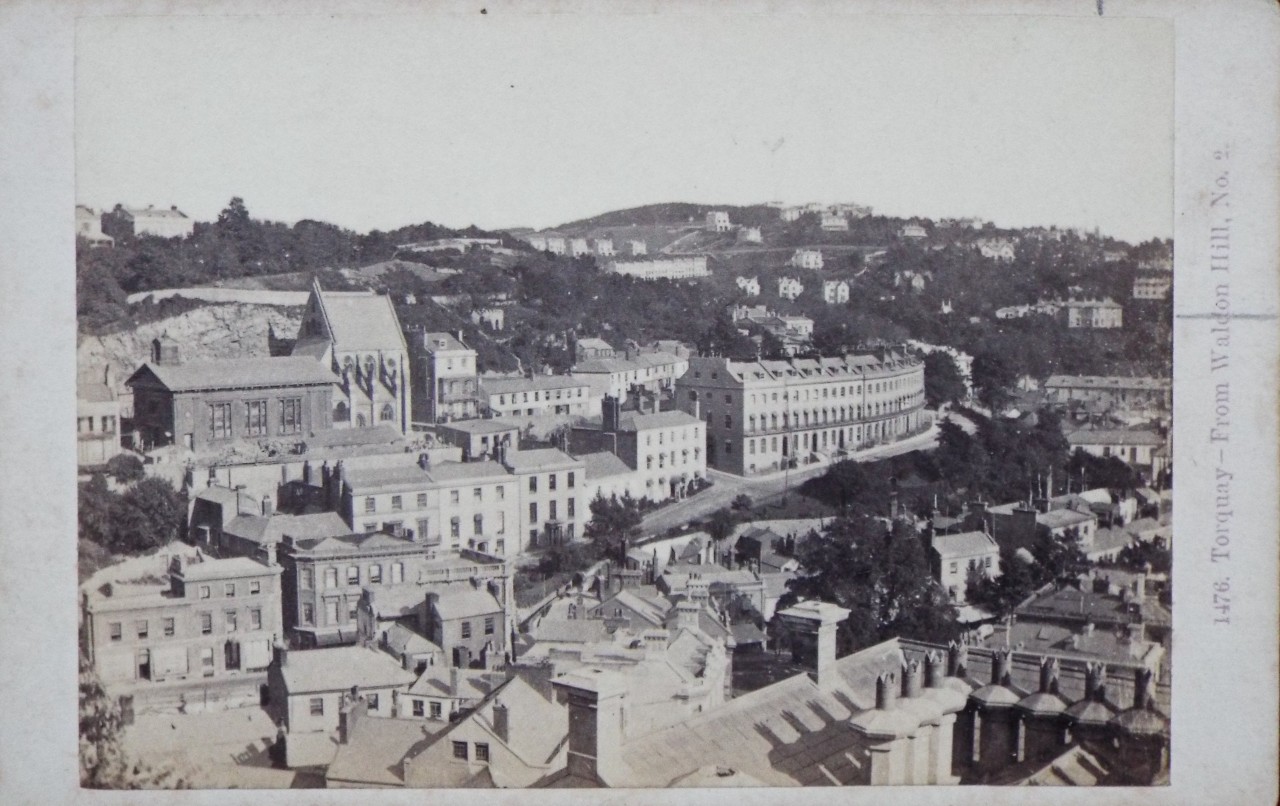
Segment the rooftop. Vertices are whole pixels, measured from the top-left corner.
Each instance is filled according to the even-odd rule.
[[[597,481],[601,479],[631,473],[632,469],[622,460],[611,452],[598,452],[579,456],[578,458],[583,464],[586,478],[593,481]]]
[[[574,467],[579,465],[580,461],[556,448],[537,449],[517,451],[508,454],[506,458],[506,464],[514,473],[526,473]]]
[[[406,347],[400,324],[389,296],[367,292],[334,292],[321,290],[319,295],[322,308],[330,328],[333,343],[343,351],[404,351]]]
[[[228,557],[230,558],[214,559],[206,558],[196,562],[185,562],[177,574],[187,581],[197,581],[217,579],[227,579],[274,574],[279,574],[282,570],[277,566],[270,566],[246,557]]]
[[[314,692],[344,691],[356,686],[371,688],[408,685],[414,682],[416,674],[406,670],[391,656],[379,650],[357,645],[319,649],[289,651],[280,671],[289,695]]]
[[[1152,431],[1144,430],[1098,429],[1081,429],[1069,433],[1066,438],[1069,444],[1074,445],[1088,444],[1093,445],[1137,445],[1160,446],[1164,444],[1164,439],[1158,434]]]
[[[321,512],[312,514],[292,515],[278,513],[268,516],[240,514],[231,519],[224,528],[224,533],[266,545],[275,545],[286,535],[300,539],[319,539],[351,534],[351,530],[336,512]]]
[[[437,430],[448,430],[471,434],[489,434],[513,431],[518,431],[519,427],[507,421],[491,419],[471,419],[469,420],[460,420],[441,424],[437,426]]]
[[[510,378],[482,379],[480,385],[485,394],[508,394],[525,391],[569,389],[583,387],[587,385],[585,381],[565,375],[535,375],[528,378]]]
[[[623,431],[640,431],[663,428],[676,427],[697,424],[702,421],[685,411],[669,411],[650,413],[628,413],[624,412],[620,420],[619,429]]]
[[[441,619],[448,621],[503,612],[503,606],[487,591],[475,589],[463,591],[453,591],[442,594],[434,602],[434,609]]]
[[[354,720],[349,732],[347,743],[339,745],[325,775],[327,781],[341,781],[367,785],[402,786],[404,782],[403,758],[432,743],[439,732],[445,729],[447,723],[417,719],[409,720],[362,715]]]
[[[318,386],[335,384],[335,377],[327,366],[312,358],[292,357],[261,357],[185,362],[173,365],[143,364],[125,383],[130,386],[149,375],[153,376],[170,392],[178,392],[236,388],[267,388],[289,386]]]
[[[932,539],[932,547],[942,558],[970,556],[990,552],[998,552],[998,546],[993,537],[982,531],[972,531],[953,534],[935,534]]]

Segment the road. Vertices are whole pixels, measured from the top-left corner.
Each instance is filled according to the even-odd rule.
[[[789,474],[781,471],[765,476],[745,478],[709,469],[708,476],[713,483],[712,487],[690,498],[661,508],[645,516],[641,527],[646,534],[655,534],[706,516],[720,508],[728,507],[736,496],[745,493],[757,503],[783,492],[784,487],[794,488],[807,479],[825,472],[828,463],[817,463],[792,470]],[[853,454],[852,458],[858,461],[871,461],[883,459],[917,450],[931,450],[937,447],[938,432],[936,422],[930,429],[906,440],[867,449]]]

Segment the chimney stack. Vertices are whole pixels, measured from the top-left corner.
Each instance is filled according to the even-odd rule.
[[[699,615],[703,608],[697,603],[689,599],[685,599],[677,603],[676,610],[677,613],[676,624],[677,629],[681,629],[693,631],[698,630]]]
[[[1086,664],[1085,695],[1085,699],[1099,701],[1105,697],[1106,669],[1105,664],[1091,662]]]
[[[274,504],[270,495],[263,495],[261,502],[261,509],[263,517],[269,517],[274,514]]]
[[[903,663],[901,671],[902,677],[902,698],[916,698],[920,696],[924,671],[919,660],[912,660]]]
[[[850,614],[850,610],[828,603],[810,600],[798,604],[778,613],[793,636],[793,656],[799,661],[811,660],[814,676],[819,688],[828,688],[834,685],[838,677],[836,668],[837,654],[837,628]]]
[[[1142,709],[1146,707],[1151,696],[1151,684],[1153,675],[1151,670],[1145,667],[1135,670],[1134,687],[1133,708]]]
[[[992,668],[991,685],[1008,685],[1010,674],[1011,651],[1005,649],[995,649],[992,655]]]
[[[580,668],[551,680],[559,701],[568,703],[569,719],[567,766],[569,773],[590,780],[597,780],[607,785],[616,785],[621,771],[622,711],[627,689],[626,681],[616,673],[592,668]]]
[[[937,688],[943,685],[943,679],[946,675],[944,659],[942,653],[935,651],[930,651],[925,654],[924,682],[925,688]]]
[[[877,677],[876,686],[876,709],[886,711],[895,710],[897,706],[898,690],[895,672],[884,672]]]
[[[1058,683],[1058,662],[1056,658],[1042,657],[1040,667],[1040,684],[1039,691],[1045,693],[1057,693]]]
[[[966,677],[968,670],[967,645],[953,641],[948,644],[948,652],[947,663],[949,676],[958,677]]]
[[[494,731],[503,743],[507,743],[510,741],[509,726],[509,711],[507,706],[503,703],[499,701],[493,705],[492,712],[492,724]]]

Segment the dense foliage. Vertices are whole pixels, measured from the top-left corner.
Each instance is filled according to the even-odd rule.
[[[604,498],[599,496],[590,503],[592,518],[585,531],[586,535],[595,544],[598,555],[605,557],[615,558],[621,561],[625,546],[631,543],[641,535],[642,514],[638,502],[629,497],[619,497]]]
[[[1030,549],[1031,559],[1030,563],[1009,547],[1002,547],[1000,557],[1000,576],[992,578],[976,573],[968,577],[966,595],[968,601],[1000,617],[1008,616],[1037,589],[1049,583],[1073,584],[1090,566],[1076,534],[1070,534],[1059,540],[1046,535],[1038,537]]]
[[[925,399],[928,407],[937,408],[948,403],[958,402],[966,398],[966,389],[963,377],[953,358],[947,352],[935,351],[924,356]]]
[[[142,479],[131,486],[122,494],[112,491],[102,476],[94,475],[89,482],[79,484],[79,537],[118,554],[139,554],[158,548],[180,537],[186,518],[186,503],[184,497],[167,481],[154,477]]]
[[[797,546],[796,555],[804,571],[787,585],[789,590],[779,601],[778,608],[783,609],[799,599],[820,599],[851,610],[851,616],[838,628],[839,654],[844,654],[897,635],[943,643],[959,635],[955,611],[941,587],[932,579],[921,540],[912,528],[899,520],[889,531],[882,521],[863,517],[844,517],[834,520],[822,534],[814,534]]]

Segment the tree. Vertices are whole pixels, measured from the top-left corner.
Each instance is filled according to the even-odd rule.
[[[1002,356],[992,352],[983,352],[975,356],[971,367],[972,382],[976,389],[978,398],[993,414],[999,414],[1012,399],[1009,389],[1014,385],[1017,375],[1011,364]]]
[[[1114,564],[1118,567],[1137,572],[1146,572],[1166,574],[1171,573],[1171,552],[1167,549],[1159,547],[1153,542],[1144,541],[1131,544],[1121,549],[1117,556]]]
[[[953,639],[959,634],[955,611],[943,590],[932,578],[920,539],[911,527],[900,522],[889,529],[877,519],[862,517],[842,517],[833,521],[821,534],[813,534],[797,547],[796,556],[801,565],[801,574],[788,583],[789,592],[778,602],[781,610],[800,598],[816,598],[852,610],[838,634],[843,653],[896,636],[903,635],[928,641],[943,642]]]
[[[124,551],[142,552],[162,546],[180,537],[186,517],[186,505],[183,497],[169,482],[152,476],[138,482],[122,495],[118,516],[121,520],[121,526],[115,534],[116,549]]]
[[[748,495],[744,493],[736,496],[732,501],[731,506],[734,511],[743,512],[747,512],[751,510],[754,505],[753,499]]]
[[[123,452],[111,458],[106,465],[107,473],[114,477],[117,481],[123,484],[129,484],[141,480],[145,475],[144,465],[137,456]]]
[[[1017,606],[1035,591],[1040,585],[1040,578],[1032,564],[1018,557],[1013,549],[1005,548],[1000,551],[1000,576],[992,578],[980,573],[967,578],[966,595],[968,602],[989,611],[1002,619],[1013,613]]]
[[[624,542],[630,543],[640,536],[642,517],[637,503],[629,496],[619,499],[615,496],[607,499],[598,495],[590,504],[592,519],[586,528],[585,533],[596,545],[597,549],[602,556],[617,557]]]
[[[703,525],[710,537],[718,544],[729,537],[737,522],[732,511],[721,507],[709,516]]]
[[[937,408],[945,403],[958,402],[966,396],[966,389],[963,377],[951,355],[941,350],[935,350],[924,357],[924,389],[927,406]]]

